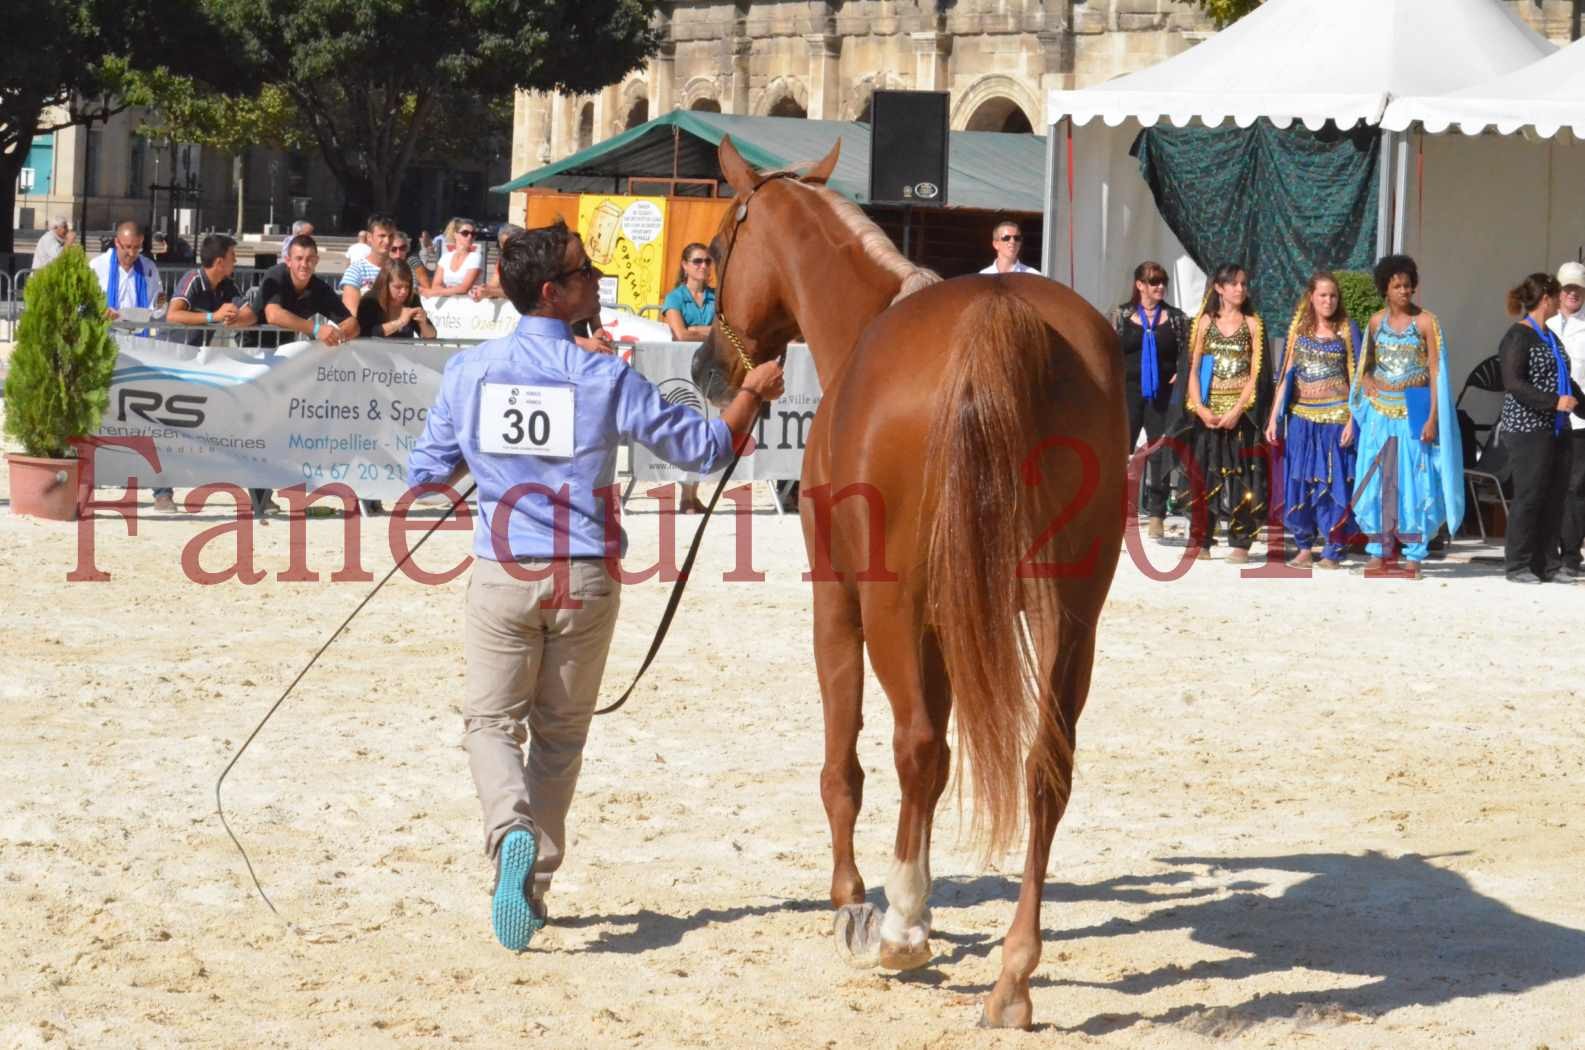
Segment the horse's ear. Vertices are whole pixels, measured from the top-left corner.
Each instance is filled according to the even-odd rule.
[[[723,137],[718,148],[718,158],[720,167],[726,180],[738,196],[745,196],[752,192],[761,180],[756,173],[743,158],[727,135]]]
[[[826,184],[834,170],[840,153],[841,141],[839,136],[827,156],[802,176],[800,181],[822,185]]]

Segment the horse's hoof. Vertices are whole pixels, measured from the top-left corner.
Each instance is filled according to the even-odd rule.
[[[836,911],[833,930],[838,954],[849,966],[860,969],[875,967],[880,960],[882,947],[880,931],[882,913],[871,903],[844,905]]]
[[[992,1001],[988,999],[984,1005],[977,1028],[1012,1028],[1028,1030],[1033,1026],[1031,1005],[1028,1001],[1008,1003],[993,1012]]]
[[[933,957],[933,953],[927,940],[917,945],[899,944],[883,941],[880,948],[879,958],[880,966],[888,970],[905,971],[921,968],[929,963]]]

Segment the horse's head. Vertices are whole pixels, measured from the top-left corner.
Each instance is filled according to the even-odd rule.
[[[778,246],[793,228],[789,195],[780,183],[795,181],[824,185],[836,165],[841,143],[807,173],[795,177],[787,173],[760,174],[748,165],[727,136],[718,147],[721,169],[736,195],[709,247],[717,273],[717,311],[709,333],[694,356],[692,378],[708,400],[719,405],[728,402],[751,366],[779,357],[799,329],[788,308],[788,292],[782,268],[778,263]]]

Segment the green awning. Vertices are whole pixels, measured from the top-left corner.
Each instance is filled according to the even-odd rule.
[[[678,109],[493,189],[504,194],[533,187],[571,192],[614,192],[627,177],[721,179],[715,148],[727,134],[745,159],[759,169],[777,169],[820,160],[840,138],[842,150],[829,186],[860,204],[868,203],[870,130],[869,124],[796,118],[741,116]],[[1037,135],[952,131],[949,140],[948,207],[996,211],[1038,213],[1043,210],[1045,139]]]

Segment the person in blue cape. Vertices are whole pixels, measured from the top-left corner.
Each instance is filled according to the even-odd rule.
[[[1391,254],[1378,262],[1373,278],[1387,305],[1370,319],[1349,402],[1359,439],[1353,511],[1359,526],[1368,538],[1366,572],[1379,572],[1400,548],[1407,563],[1405,576],[1418,580],[1430,541],[1444,525],[1455,535],[1464,514],[1464,484],[1461,440],[1448,382],[1446,341],[1435,315],[1414,303],[1420,275],[1412,257]]]
[[[1299,550],[1290,565],[1334,570],[1340,567],[1350,518],[1349,505],[1355,474],[1355,429],[1349,410],[1350,383],[1360,338],[1358,327],[1349,319],[1335,275],[1324,271],[1312,275],[1296,307],[1265,436],[1272,447],[1282,443],[1284,522]],[[1318,539],[1322,544],[1321,559],[1316,562],[1312,550]]]

